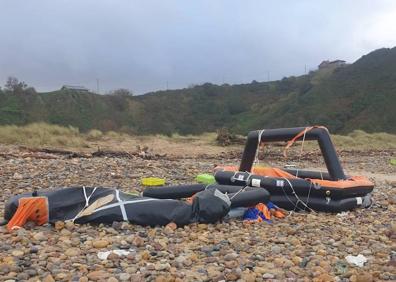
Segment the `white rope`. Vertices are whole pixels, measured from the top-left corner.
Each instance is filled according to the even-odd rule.
[[[124,221],[128,221],[128,219],[125,208],[124,202],[120,199],[119,195],[119,191],[120,190],[116,189],[116,196],[117,200],[120,205],[120,207],[123,218]]]
[[[248,186],[245,186],[238,191],[231,197],[229,199],[231,200],[236,196],[245,190]]]
[[[213,184],[207,184],[204,189],[205,190],[209,189],[209,187],[210,189]]]
[[[296,209],[299,203],[300,203],[306,208],[312,212],[316,212],[314,210],[307,206],[307,204],[302,201],[297,194],[294,189],[291,183],[288,178],[283,177],[283,179],[285,179],[288,183],[289,184],[293,194],[297,200],[296,204],[295,205],[294,210]]]
[[[259,130],[258,136],[258,140],[255,154],[255,158],[253,164],[253,168],[254,166],[259,164],[259,158],[258,158],[261,141],[262,135],[264,133],[265,129],[261,129],[263,130]]]
[[[87,197],[86,187],[84,186],[82,186],[83,193],[85,200],[85,205],[80,212],[77,213],[76,216],[70,221],[74,222],[79,216],[89,205],[89,201],[92,196],[95,192],[97,188],[98,187],[94,187],[90,195],[88,196]]]
[[[305,140],[307,131],[308,131],[308,127],[306,127],[304,131],[303,137],[301,145],[299,158],[298,160],[298,164],[301,165],[301,158],[303,154]],[[299,173],[299,169],[297,167],[296,173],[296,177],[298,177]]]
[[[312,182],[310,182],[310,185],[307,198],[306,204],[308,205],[309,203],[311,190],[313,185],[312,186]]]
[[[296,204],[290,199],[286,191],[285,191],[283,186],[281,186],[282,189],[288,201],[293,205],[294,205],[294,208],[293,210],[294,212],[298,204],[298,200],[296,203]],[[288,216],[290,216],[292,213],[292,211],[290,211]]]
[[[304,131],[303,139],[302,141],[302,145],[300,151],[300,159],[303,153],[304,145],[304,144],[306,136],[307,130],[308,132],[308,127],[306,127]]]

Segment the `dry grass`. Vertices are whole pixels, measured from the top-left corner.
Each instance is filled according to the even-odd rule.
[[[358,149],[362,150],[373,149],[396,149],[396,135],[385,133],[373,133],[369,134],[361,130],[354,130],[354,131],[345,136],[340,135],[336,135],[332,136],[332,138],[336,146],[341,149]]]
[[[70,126],[68,127],[64,127],[56,125],[51,125],[44,123],[35,123],[24,126],[16,126],[14,125],[0,126],[0,143],[7,144],[13,144],[30,146],[35,147],[46,146],[69,147],[82,147],[86,146],[84,138],[80,133],[78,129]]]
[[[123,133],[113,132],[115,131],[104,132],[94,129],[86,133],[81,133],[77,128],[71,127],[65,127],[43,123],[33,123],[25,126],[0,126],[0,144],[21,145],[34,148],[47,147],[61,148],[70,150],[91,152],[98,149],[107,150],[132,151],[136,150],[138,146],[143,147],[147,147],[155,153],[181,156],[188,154],[193,157],[202,154],[217,154],[226,151],[231,151],[234,147],[224,148],[216,146],[215,140],[216,136],[215,133],[208,133],[197,136],[190,135],[186,136],[175,134],[170,137],[163,135],[133,136]]]
[[[65,127],[43,123],[34,123],[24,126],[0,126],[0,143],[22,145],[32,147],[56,147],[80,150],[96,150],[97,148],[106,149],[131,151],[136,149],[136,146],[146,146],[158,153],[165,153],[173,155],[182,155],[187,153],[192,156],[202,154],[215,154],[235,150],[242,150],[241,146],[220,147],[216,145],[216,133],[207,133],[200,135],[191,135],[183,136],[176,134],[169,136],[162,135],[140,136],[133,136],[123,133],[119,133],[112,131],[104,133],[99,130],[94,129],[86,133],[80,133],[78,129],[73,127]],[[331,136],[338,149],[355,149],[359,150],[376,149],[396,149],[396,135],[384,133],[379,133],[369,134],[360,130],[356,130],[346,136],[336,135]],[[316,142],[308,142],[304,146],[308,150],[312,148],[317,148]],[[297,142],[295,146],[299,146]]]

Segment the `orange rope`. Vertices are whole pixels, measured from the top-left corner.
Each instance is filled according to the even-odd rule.
[[[286,158],[287,156],[287,151],[295,142],[298,139],[304,135],[311,130],[315,128],[323,128],[327,130],[327,128],[322,126],[310,126],[312,127],[307,127],[295,136],[289,141],[288,142],[283,152],[284,157]]]

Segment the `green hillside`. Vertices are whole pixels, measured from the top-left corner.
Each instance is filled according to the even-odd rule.
[[[360,129],[370,132],[385,132],[396,133],[396,48],[377,50],[364,56],[354,63],[343,67],[322,69],[303,76],[285,78],[279,81],[265,82],[253,82],[249,84],[219,86],[208,83],[190,88],[156,92],[134,97],[127,96],[98,95],[90,93],[66,90],[44,93],[16,93],[0,91],[0,124],[22,124],[41,121],[63,125],[72,125],[84,131],[94,128],[102,130],[119,130],[143,134],[152,133],[176,133],[186,134],[213,131],[221,127],[227,127],[236,132],[245,134],[249,130],[260,128],[299,126],[314,124],[321,124],[329,127],[332,132],[346,133],[355,129]]]

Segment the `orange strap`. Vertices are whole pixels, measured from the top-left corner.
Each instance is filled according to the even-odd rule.
[[[322,128],[327,130],[327,128],[323,126],[310,126],[312,127],[307,127],[299,133],[289,141],[288,142],[285,148],[283,153],[284,157],[287,157],[287,153],[286,152],[295,142],[298,139],[304,135],[309,131],[315,128]]]
[[[47,197],[25,197],[19,199],[19,203],[18,208],[11,220],[8,222],[7,226],[8,232],[16,228],[21,227],[28,221],[34,221],[37,225],[41,225],[47,223],[49,219],[48,201]]]

